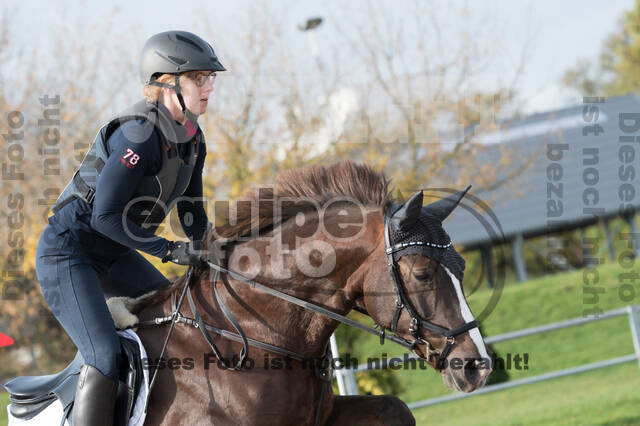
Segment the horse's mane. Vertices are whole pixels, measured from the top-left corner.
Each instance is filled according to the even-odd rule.
[[[208,234],[207,243],[216,238],[231,239],[253,235],[259,230],[277,226],[291,218],[295,217],[297,213],[311,210],[337,197],[343,197],[357,202],[364,206],[379,207],[383,208],[392,201],[389,183],[384,174],[367,165],[344,160],[328,166],[312,165],[283,172],[276,176],[275,185],[254,187],[243,196],[238,198],[230,209],[230,217],[234,220],[217,227]],[[284,199],[293,200],[294,202],[278,203]],[[281,208],[275,209],[275,204]]]
[[[391,201],[390,183],[384,175],[367,165],[345,160],[326,166],[312,165],[283,172],[276,176],[275,185],[254,187],[236,200],[229,213],[234,222],[227,222],[210,230],[205,238],[205,248],[212,249],[216,244],[255,234],[257,231],[278,226],[299,213],[314,209],[337,197],[347,198],[364,206],[386,208]],[[172,280],[172,285],[167,288],[144,295],[135,299],[120,298],[128,311],[135,313],[150,305],[154,305],[163,301],[172,293],[183,286],[184,276]],[[277,203],[284,199],[293,200],[293,203]],[[205,271],[196,271],[198,281]],[[281,209],[275,209],[273,205],[279,205]]]

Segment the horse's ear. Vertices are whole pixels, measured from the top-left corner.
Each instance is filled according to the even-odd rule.
[[[422,214],[424,214],[435,218],[442,222],[457,206],[461,200],[466,194],[471,187],[471,184],[465,189],[457,192],[447,197],[434,202],[426,206],[422,207]]]
[[[418,191],[406,202],[402,206],[398,211],[394,213],[391,219],[392,224],[395,229],[404,230],[410,229],[418,218],[420,218],[423,199],[423,191]]]

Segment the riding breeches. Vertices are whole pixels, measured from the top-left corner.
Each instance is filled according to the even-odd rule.
[[[91,365],[110,378],[118,380],[118,361],[120,357],[120,344],[113,320],[107,307],[105,297],[119,296],[136,297],[151,291],[169,286],[170,282],[149,262],[133,249],[126,249],[119,253],[105,255],[105,251],[100,251],[100,238],[79,238],[78,233],[68,229],[60,231],[48,224],[40,238],[36,253],[36,272],[44,298],[49,308],[71,338],[81,353],[86,363]]]

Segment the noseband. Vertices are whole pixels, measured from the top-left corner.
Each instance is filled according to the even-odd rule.
[[[413,241],[406,243],[397,244],[393,246],[390,245],[390,219],[393,214],[388,208],[384,215],[384,225],[385,251],[396,296],[396,305],[394,314],[392,319],[390,331],[396,334],[398,319],[405,308],[411,319],[409,327],[409,331],[414,340],[411,345],[424,344],[427,346],[427,357],[438,352],[430,348],[431,344],[420,336],[420,327],[436,332],[444,336],[446,340],[444,348],[440,351],[436,365],[437,370],[443,370],[445,361],[455,342],[455,337],[470,330],[478,326],[478,322],[475,320],[468,322],[454,329],[449,329],[420,318],[416,313],[410,302],[405,295],[401,285],[402,281],[399,273],[397,264],[393,258],[393,253],[403,249],[408,246],[419,245],[427,246],[440,249],[446,249],[451,245],[451,241],[447,244],[437,244],[429,242],[417,241]]]

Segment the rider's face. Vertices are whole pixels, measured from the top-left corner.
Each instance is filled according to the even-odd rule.
[[[200,71],[196,72],[186,73],[183,78],[180,79],[180,84],[185,104],[190,111],[197,115],[205,114],[210,94],[214,91],[212,78],[204,78],[212,73],[209,71]]]

